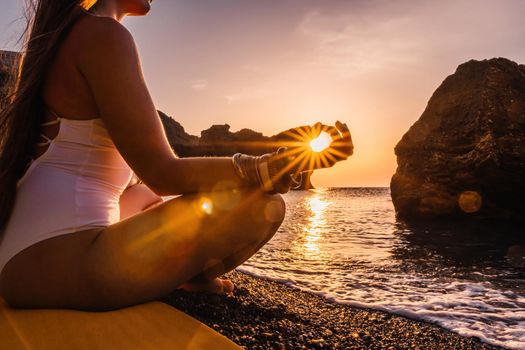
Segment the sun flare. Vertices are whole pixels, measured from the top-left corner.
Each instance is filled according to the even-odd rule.
[[[213,206],[212,202],[209,198],[205,197],[204,197],[199,200],[199,206],[203,213],[208,214],[206,215],[211,215],[213,211]]]
[[[324,150],[328,147],[332,141],[332,140],[331,136],[327,133],[323,131],[318,137],[311,141],[310,140],[310,145],[311,149],[315,152],[320,152]]]

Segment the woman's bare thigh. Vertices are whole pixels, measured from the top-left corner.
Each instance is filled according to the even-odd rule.
[[[104,286],[97,289],[105,293],[99,299],[113,300],[117,299],[125,303],[134,300],[149,300],[164,295],[206,269],[220,271],[225,261],[236,261],[264,241],[277,230],[284,217],[284,202],[281,196],[264,194],[261,190],[237,190],[179,196],[113,225],[100,233],[90,252],[89,275],[95,285]]]
[[[12,306],[29,307],[51,307],[58,305],[75,308],[80,300],[86,300],[92,292],[92,287],[84,277],[86,255],[95,239],[105,227],[101,227],[53,237],[36,243],[20,252],[12,258],[4,268],[0,277],[0,293]],[[73,289],[75,293],[63,293],[67,289]]]
[[[38,243],[17,254],[6,266],[1,277],[2,293],[12,305],[24,307],[69,307],[78,309],[113,308],[151,300],[164,295],[204,270],[220,266],[226,261],[243,257],[277,230],[284,217],[284,203],[281,197],[264,194],[258,190],[240,190],[180,196],[107,227],[55,237]]]

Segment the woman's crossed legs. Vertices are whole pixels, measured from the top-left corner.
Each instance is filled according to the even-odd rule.
[[[164,200],[144,184],[136,184],[126,189],[120,197],[120,220],[137,214],[145,210],[161,204]],[[234,285],[228,280],[219,279],[218,277],[210,280],[197,277],[180,286],[180,288],[190,291],[200,291],[220,293],[233,291]]]
[[[11,305],[21,307],[69,308],[91,310],[109,310],[149,301],[163,297],[178,287],[194,283],[205,283],[231,270],[249,258],[269,240],[277,230],[284,218],[285,206],[281,196],[266,194],[257,189],[237,189],[180,196],[159,204],[103,229],[93,229],[55,237],[34,244],[13,257],[3,270],[0,283],[1,294]]]

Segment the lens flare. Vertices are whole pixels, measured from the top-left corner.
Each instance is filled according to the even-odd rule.
[[[466,213],[473,213],[477,212],[481,209],[482,205],[482,196],[478,192],[474,191],[465,191],[460,194],[458,199],[458,203],[462,211]]]
[[[213,211],[213,206],[212,202],[209,198],[205,197],[204,197],[200,199],[199,204],[201,210],[206,214],[211,215]]]
[[[327,133],[323,131],[318,137],[311,141],[310,140],[310,145],[311,149],[315,152],[320,152],[328,148],[332,141],[332,140],[331,136]]]

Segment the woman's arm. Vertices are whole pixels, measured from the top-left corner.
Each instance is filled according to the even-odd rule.
[[[91,88],[100,114],[115,145],[126,161],[141,180],[158,195],[172,195],[212,190],[219,182],[223,188],[239,187],[244,185],[232,166],[231,158],[177,158],[170,146],[164,132],[163,127],[144,80],[139,57],[134,41],[129,31],[118,22],[112,19],[91,17],[80,24],[86,26],[82,40],[85,44],[79,57],[78,66]]]

